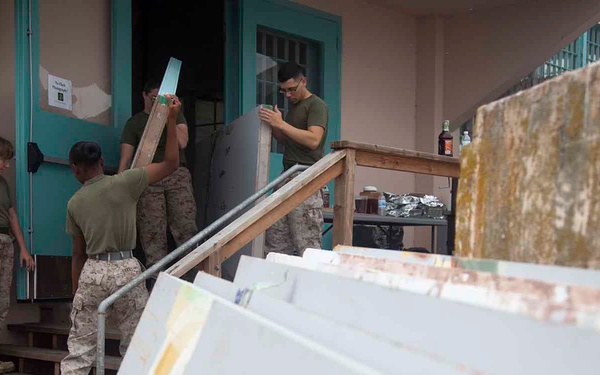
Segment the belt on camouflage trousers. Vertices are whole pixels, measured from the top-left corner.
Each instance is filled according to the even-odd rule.
[[[110,261],[114,261],[130,259],[134,257],[132,252],[133,251],[130,250],[126,251],[114,252],[108,253],[104,253],[95,255],[91,255],[88,257],[95,260]]]
[[[8,227],[0,227],[0,234],[2,234],[9,235],[10,233],[10,228]]]

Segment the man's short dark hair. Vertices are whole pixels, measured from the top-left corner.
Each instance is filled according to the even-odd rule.
[[[6,139],[2,137],[0,137],[0,159],[7,161],[13,158],[14,156],[14,148],[12,143]]]
[[[279,67],[278,74],[278,82],[285,82],[289,80],[289,79],[293,79],[297,80],[304,75],[303,70],[296,62],[290,61],[292,62],[287,62],[283,64]]]
[[[143,88],[143,89],[146,94],[149,94],[152,90],[161,88],[160,87],[160,83],[158,80],[152,79],[146,82]]]
[[[71,149],[69,155],[69,160],[71,164],[75,165],[79,165],[87,167],[91,167],[97,164],[102,156],[101,149],[98,143],[91,141],[81,141],[74,144]]]

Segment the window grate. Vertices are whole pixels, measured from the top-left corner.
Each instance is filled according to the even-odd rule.
[[[589,30],[588,34],[587,49],[588,47],[587,55],[588,63],[592,63],[600,60],[600,24],[595,26]]]
[[[512,87],[499,97],[502,98],[528,88],[566,72],[581,68],[586,65],[600,60],[600,24],[597,24],[574,41],[561,50],[533,72],[523,78]]]
[[[289,102],[285,100],[285,96],[279,92],[277,77],[278,67],[285,62],[294,61],[302,67],[308,80],[310,90],[318,95],[320,94],[319,75],[318,47],[309,41],[296,38],[263,29],[259,29],[256,34],[256,46],[257,51],[256,58],[256,104],[277,105],[281,111],[284,119],[289,110]],[[283,153],[284,149],[273,136],[271,150],[275,153]]]

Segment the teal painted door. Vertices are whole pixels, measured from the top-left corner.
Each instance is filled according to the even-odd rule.
[[[17,134],[16,139],[17,207],[30,251],[35,255],[37,266],[34,274],[28,275],[20,269],[17,275],[17,294],[19,299],[48,299],[68,297],[71,292],[70,275],[71,240],[65,232],[66,203],[80,186],[72,174],[68,161],[69,148],[77,141],[92,140],[100,143],[107,169],[118,166],[120,130],[131,113],[131,2],[126,0],[94,1],[82,6],[76,1],[72,3],[85,14],[69,14],[69,22],[56,21],[71,11],[65,2],[33,0],[29,9],[28,0],[16,0],[17,68]],[[28,146],[32,142],[44,154],[44,160],[35,172],[30,165],[36,159],[28,155]]]
[[[226,15],[227,32],[226,59],[226,123],[249,111],[259,104],[279,105],[285,115],[289,106],[283,95],[279,93],[277,85],[277,65],[286,61],[295,61],[305,69],[310,90],[324,99],[329,107],[329,119],[326,148],[326,152],[330,152],[329,143],[340,138],[340,100],[341,56],[340,46],[341,30],[341,18],[287,1],[269,0],[232,0],[227,2]],[[273,139],[270,161],[270,181],[283,171],[283,147]],[[324,248],[330,242],[330,238],[324,238]],[[333,184],[329,184],[329,189],[333,192]]]

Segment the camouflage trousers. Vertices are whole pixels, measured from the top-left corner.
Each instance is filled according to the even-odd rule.
[[[0,234],[0,327],[8,314],[10,303],[10,295],[13,275],[14,259],[14,250],[12,237],[4,234]]]
[[[312,195],[296,208],[270,227],[266,232],[265,237],[265,256],[271,252],[276,252],[291,255],[302,256],[306,248],[315,248],[320,249],[322,245],[323,215],[322,213],[323,203],[323,198],[322,191],[320,190]],[[298,173],[289,178],[286,183],[299,174]]]
[[[108,261],[87,259],[80,276],[78,288],[74,297],[71,313],[71,326],[67,343],[69,353],[61,362],[61,375],[78,374],[87,375],[96,360],[97,340],[97,310],[100,303],[110,295],[141,273],[141,266],[138,260],[136,258],[117,261]],[[109,309],[107,317],[116,322],[122,334],[120,345],[120,353],[124,356],[139,321],[148,298],[148,293],[144,284],[140,284],[131,291],[116,301],[114,305]]]
[[[139,199],[137,213],[138,234],[146,257],[147,266],[154,264],[166,256],[168,252],[167,237],[167,226],[173,236],[178,247],[197,233],[196,216],[196,205],[194,197],[190,172],[184,167],[180,167],[170,175],[162,180],[148,187]]]

